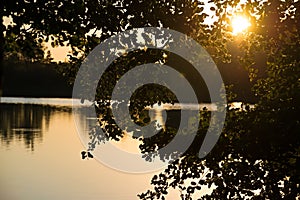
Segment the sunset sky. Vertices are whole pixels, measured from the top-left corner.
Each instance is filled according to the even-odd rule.
[[[68,46],[60,46],[53,48],[51,45],[51,39],[49,39],[49,40],[45,45],[47,51],[49,50],[51,53],[53,60],[53,61],[58,62],[58,61],[67,62],[68,60],[68,54],[71,50],[72,49]],[[249,21],[245,16],[241,15],[234,15],[231,20],[232,31],[234,35],[237,35],[241,33],[246,31],[248,27],[252,26],[251,25]],[[208,0],[205,0],[204,12],[208,14],[209,16],[205,19],[205,23],[209,24],[213,24],[216,20],[218,16],[215,16],[213,11],[210,10],[210,8],[215,5],[212,3],[208,3]],[[5,26],[14,24],[11,17],[5,17],[3,18],[4,24]],[[232,12],[232,9],[228,8],[228,12]],[[244,1],[239,2],[242,4]],[[237,6],[237,9],[239,9],[239,6]]]

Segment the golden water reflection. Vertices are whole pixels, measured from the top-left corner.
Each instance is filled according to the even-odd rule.
[[[1,163],[0,178],[0,199],[11,200],[30,200],[34,199],[53,200],[67,200],[65,199],[80,200],[84,199],[91,200],[95,199],[120,200],[129,200],[138,199],[136,195],[146,190],[150,187],[150,181],[153,174],[143,174],[137,175],[122,173],[111,169],[92,159],[88,160],[82,160],[79,153],[84,149],[77,134],[71,108],[22,104],[0,104],[0,159]]]
[[[153,175],[160,172],[140,174],[131,174],[119,172],[105,166],[93,159],[87,160],[82,160],[80,153],[84,148],[78,136],[71,107],[61,106],[54,106],[23,104],[0,104],[0,159],[1,163],[0,174],[0,199],[11,200],[31,200],[35,199],[52,200],[64,200],[68,199],[77,200],[92,200],[96,199],[103,200],[131,200],[138,199],[136,195],[151,188],[150,182]],[[124,138],[121,143],[115,144],[120,148],[130,152],[138,150],[131,144],[137,143],[128,136]],[[167,200],[174,200],[179,199],[179,191],[174,190],[169,193]],[[89,131],[89,120],[82,122],[81,126],[82,130]],[[210,190],[204,189],[204,193]]]

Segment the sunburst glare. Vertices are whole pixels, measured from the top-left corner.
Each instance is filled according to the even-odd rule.
[[[238,35],[237,34],[245,32],[251,25],[250,21],[245,17],[243,16],[237,16],[233,17],[233,18],[231,22],[232,28],[232,32],[234,35]]]

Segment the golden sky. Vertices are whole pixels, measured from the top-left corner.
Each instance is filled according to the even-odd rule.
[[[50,50],[54,62],[62,61],[63,62],[68,61],[68,54],[71,50],[71,48],[67,46],[60,46],[53,48],[51,45],[51,40],[48,41],[50,42],[45,43],[46,50]],[[249,26],[251,26],[250,21],[249,23],[248,19],[242,16],[236,16],[231,19],[232,23],[231,25],[233,29],[233,35],[237,35],[246,31]],[[211,24],[215,21],[217,17],[214,14],[210,9],[210,7],[214,5],[213,4],[207,2],[209,1],[205,0],[204,4],[205,2],[204,11],[210,15],[206,18],[205,23],[210,24]],[[10,17],[3,17],[3,21],[5,26],[14,24],[12,18]],[[244,2],[244,0],[241,0],[240,4]]]

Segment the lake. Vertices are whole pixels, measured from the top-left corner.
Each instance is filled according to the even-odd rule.
[[[77,200],[92,200],[96,199],[101,200],[129,200],[138,199],[136,195],[151,188],[150,182],[153,175],[159,173],[130,174],[117,171],[110,168],[93,159],[85,160],[81,160],[81,151],[85,150],[78,136],[71,107],[72,103],[72,99],[49,99],[27,98],[1,98],[0,109],[0,158],[1,162],[0,175],[0,199],[11,200],[31,200],[35,199],[52,200],[64,200],[68,199]],[[174,200],[179,199],[179,191],[173,190],[167,199]],[[83,122],[82,126],[88,131],[88,124]],[[204,194],[208,190],[203,189],[200,194]]]
[[[0,142],[1,140],[0,153],[1,166],[0,175],[0,199],[11,200],[31,200],[35,199],[52,200],[64,200],[68,199],[77,200],[87,199],[114,200],[128,200],[137,199],[136,194],[146,190],[151,187],[150,182],[153,173],[149,174],[127,174],[113,170],[92,159],[88,160],[82,160],[80,153],[84,148],[78,137],[75,126],[71,108],[71,100],[66,99],[42,100],[42,104],[38,104],[38,99],[32,99],[17,98],[2,100],[0,106]],[[13,101],[19,103],[14,105]],[[10,101],[10,103],[4,103]]]

